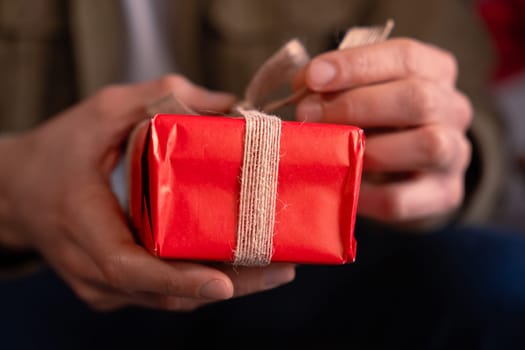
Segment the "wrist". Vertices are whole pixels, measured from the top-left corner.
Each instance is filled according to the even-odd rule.
[[[36,251],[30,250],[23,240],[19,232],[16,231],[13,224],[12,202],[9,198],[10,179],[12,180],[17,171],[14,168],[13,159],[16,155],[12,152],[16,149],[17,136],[13,135],[0,135],[0,279],[15,277],[33,272],[42,265],[42,260]]]
[[[13,225],[13,204],[10,198],[9,190],[12,182],[16,175],[15,165],[12,160],[16,157],[16,152],[18,136],[13,134],[0,135],[0,249],[5,250],[7,249],[16,251],[28,249],[22,238]]]

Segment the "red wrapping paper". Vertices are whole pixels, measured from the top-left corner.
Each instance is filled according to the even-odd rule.
[[[157,115],[135,132],[130,155],[130,215],[140,241],[153,254],[159,257],[169,259],[232,262],[236,241],[241,169],[243,154],[245,121],[241,118],[207,116]],[[362,130],[353,126],[282,121],[275,225],[274,230],[272,262],[288,262],[322,264],[341,264],[354,261],[356,253],[354,231],[364,148],[364,135]]]

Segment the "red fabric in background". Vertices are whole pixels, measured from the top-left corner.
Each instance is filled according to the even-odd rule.
[[[486,25],[491,37],[498,56],[498,63],[495,69],[493,77],[495,81],[500,81],[522,72],[525,71],[525,0],[478,0],[476,3],[476,9]]]
[[[149,124],[144,126],[134,137],[131,156],[131,191],[130,212],[141,241],[152,254],[168,259],[204,260],[232,262],[236,241],[245,120],[240,118],[170,115],[157,115]],[[282,121],[280,156],[272,261],[327,264],[340,264],[354,261],[356,244],[354,237],[354,229],[361,176],[364,147],[364,135],[362,130],[352,126]]]

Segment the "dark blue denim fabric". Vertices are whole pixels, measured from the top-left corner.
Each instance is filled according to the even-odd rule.
[[[298,266],[296,281],[279,289],[204,307],[192,313],[176,313],[131,308],[109,313],[95,313],[84,305],[52,271],[44,270],[27,278],[0,282],[0,349],[163,349],[192,348],[207,344],[226,349],[271,347],[287,349],[300,347],[309,348],[382,349],[525,349],[525,234],[515,234],[495,229],[467,228],[448,229],[431,235],[418,236],[386,232],[373,232],[357,227],[358,257],[354,264],[342,266]]]

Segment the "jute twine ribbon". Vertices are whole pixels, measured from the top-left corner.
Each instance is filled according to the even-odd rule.
[[[246,122],[244,151],[241,175],[241,187],[239,203],[239,212],[236,248],[234,252],[234,265],[249,266],[258,266],[267,265],[271,260],[273,245],[273,238],[275,219],[275,209],[277,193],[277,188],[281,126],[281,120],[277,117],[252,110],[239,109]]]
[[[309,56],[301,43],[294,38],[265,62],[256,73],[247,87],[243,101],[232,107],[232,113],[240,116],[246,120],[244,143],[243,160],[241,171],[241,190],[239,200],[239,214],[236,239],[236,246],[233,252],[233,264],[237,266],[264,266],[271,263],[273,252],[273,242],[278,179],[281,126],[281,118],[267,114],[284,106],[296,102],[309,93],[307,88],[300,89],[287,97],[272,101],[271,94],[284,84],[288,84],[296,73],[310,61]],[[337,49],[346,49],[381,42],[389,36],[394,24],[392,20],[388,20],[385,25],[369,27],[356,27],[349,29]],[[147,107],[149,115],[160,113],[173,113],[198,114],[179,100],[174,93]]]

